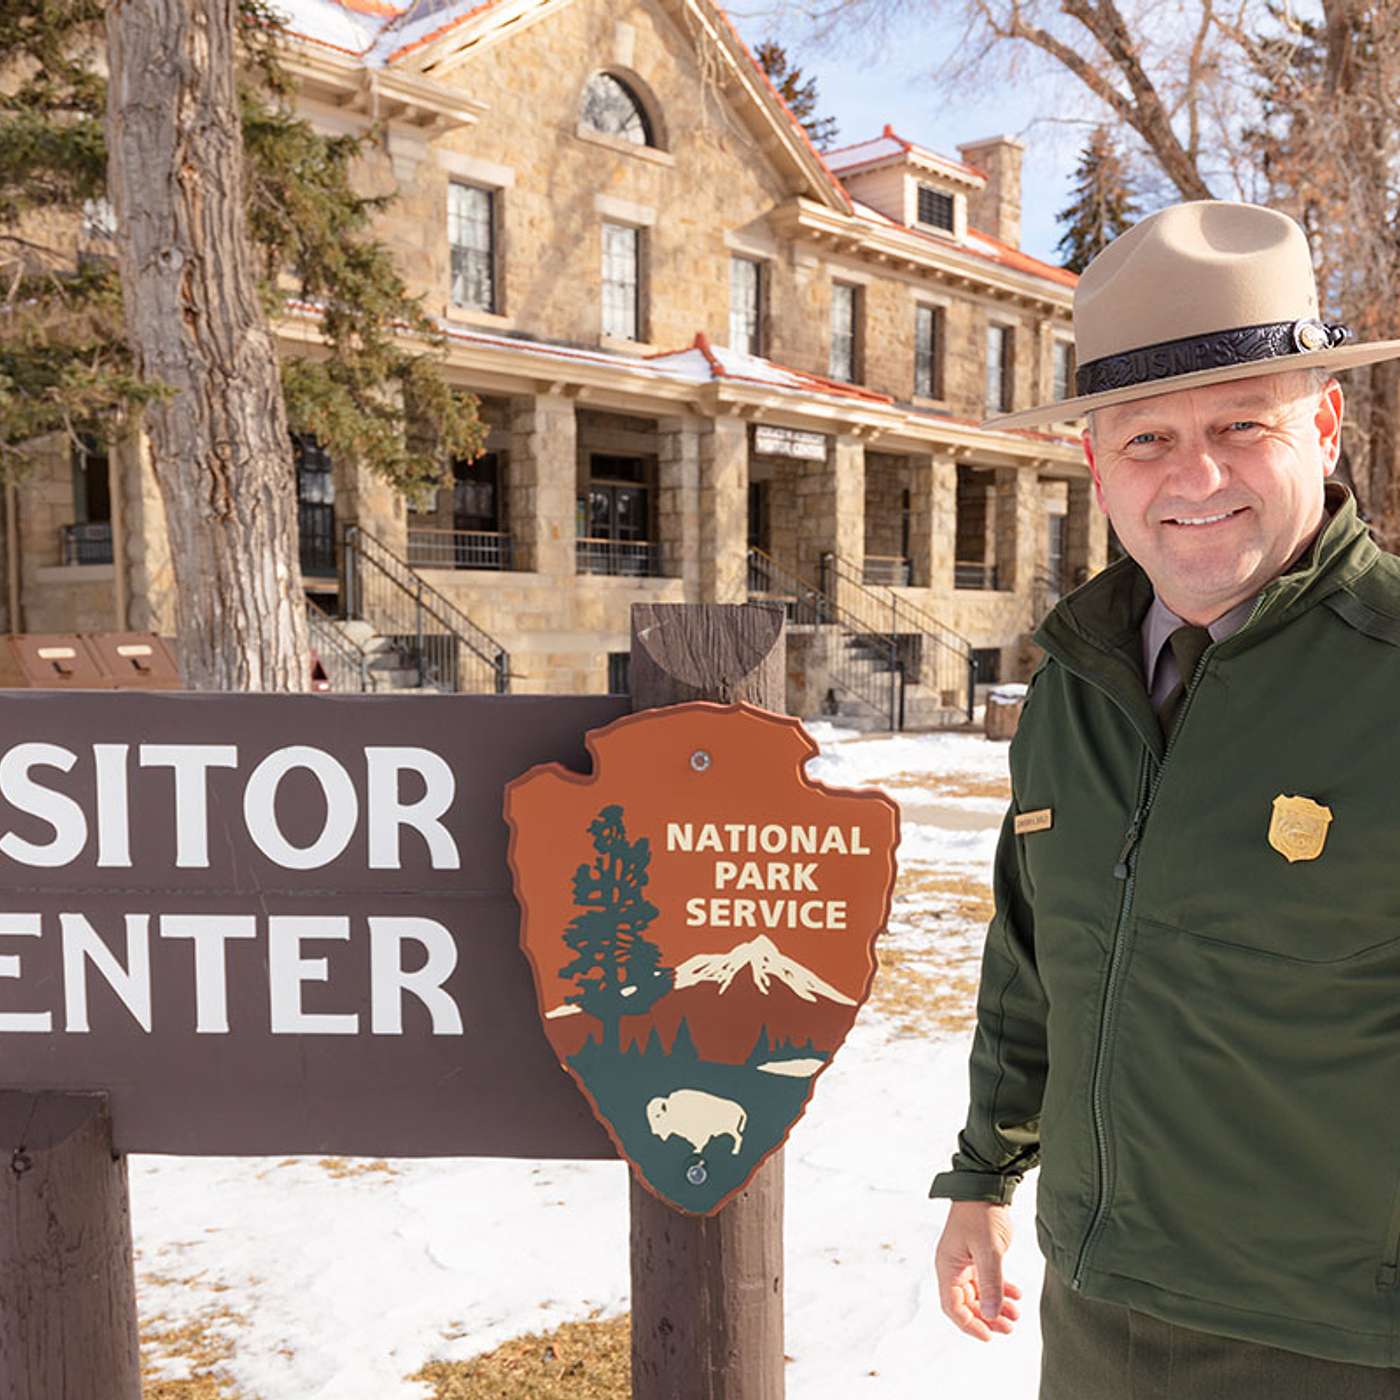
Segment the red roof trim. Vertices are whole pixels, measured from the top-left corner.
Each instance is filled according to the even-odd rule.
[[[714,353],[707,336],[703,331],[697,333],[693,347],[701,352],[708,364],[714,377],[727,377],[727,373],[719,359]]]
[[[341,8],[370,17],[391,19],[401,17],[406,11],[406,7],[393,4],[386,0],[336,0]]]
[[[898,144],[906,155],[916,149],[941,163],[967,172],[986,181],[987,177],[986,172],[972,164],[939,153],[929,148],[922,147],[895,132],[890,123],[885,123],[880,136],[850,143],[833,149],[827,154],[834,155],[854,149],[859,146],[871,144],[876,140],[889,139]],[[872,161],[891,159],[892,156],[872,157]]]
[[[1070,287],[1078,286],[1078,275],[1064,268],[1047,263],[1005,243],[982,230],[969,228],[969,233],[993,245],[997,251],[992,254],[982,253],[975,249],[970,249],[974,254]]]
[[[408,54],[432,43],[454,29],[495,6],[500,0],[484,0],[484,3],[478,5],[466,13],[459,15],[418,39],[390,53],[386,62],[391,63]]]

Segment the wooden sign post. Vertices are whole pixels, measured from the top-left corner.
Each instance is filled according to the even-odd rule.
[[[783,1152],[770,1157],[743,1191],[715,1217],[682,1216],[630,1178],[633,1400],[780,1400],[784,1395]],[[756,605],[635,605],[632,612],[631,683],[633,708],[639,710],[698,700],[748,703],[785,713],[785,644],[783,611]]]
[[[0,1162],[0,1336],[0,1400],[99,1400],[141,1400],[141,1385],[127,1163],[112,1151],[111,1123],[103,1094],[0,1092],[0,1144],[9,1149]]]

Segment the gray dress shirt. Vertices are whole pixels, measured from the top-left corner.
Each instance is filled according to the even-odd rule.
[[[1178,628],[1187,624],[1167,607],[1154,593],[1153,602],[1141,626],[1143,670],[1147,688],[1153,707],[1159,709],[1181,679],[1176,659],[1168,643],[1169,636]],[[1245,600],[1206,627],[1213,641],[1218,642],[1233,634],[1248,620],[1257,599],[1257,594]]]

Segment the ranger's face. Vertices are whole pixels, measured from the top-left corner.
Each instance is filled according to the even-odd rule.
[[[1337,462],[1342,412],[1342,392],[1333,380],[1314,390],[1304,374],[1284,373],[1164,394],[1096,411],[1083,443],[1100,502],[1125,549],[1146,571],[1164,604],[1186,621],[1204,626],[1258,591],[1286,568],[1324,519],[1323,484]]]

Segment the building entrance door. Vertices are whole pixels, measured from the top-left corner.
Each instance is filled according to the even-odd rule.
[[[300,567],[304,577],[334,577],[336,573],[334,483],[331,458],[312,434],[293,434],[294,461],[296,465]]]

